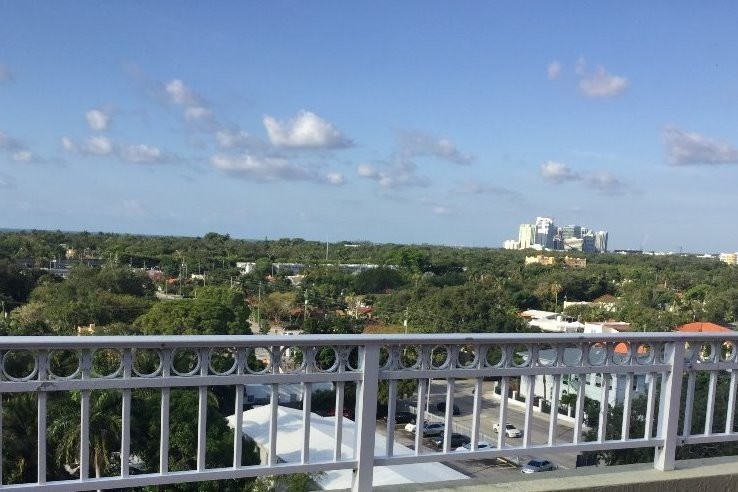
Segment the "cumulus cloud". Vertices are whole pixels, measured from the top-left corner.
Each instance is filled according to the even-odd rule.
[[[338,186],[345,184],[345,178],[342,174],[338,173],[329,173],[325,175],[324,179],[326,183],[331,185]]]
[[[565,164],[558,162],[549,160],[540,165],[540,170],[541,176],[547,181],[558,184],[568,181],[573,181],[581,179],[581,176],[570,168]]]
[[[618,95],[625,91],[629,86],[629,82],[627,78],[609,73],[602,66],[598,66],[594,71],[589,73],[583,72],[579,84],[579,90],[586,96],[592,98],[606,98]]]
[[[304,165],[292,163],[287,158],[276,156],[264,156],[248,153],[237,155],[216,154],[210,159],[213,167],[227,174],[246,179],[263,182],[272,181],[305,181],[326,182],[326,177],[320,175],[313,169]]]
[[[191,123],[200,121],[205,120],[210,118],[214,115],[211,110],[202,106],[193,106],[185,109],[184,117],[186,121]]]
[[[104,136],[93,136],[81,142],[76,142],[68,137],[61,137],[61,146],[67,152],[90,156],[97,156],[114,157],[126,162],[137,164],[163,164],[181,161],[179,157],[174,154],[163,151],[157,147],[144,144],[125,144],[116,142],[109,138]]]
[[[187,87],[181,79],[174,79],[164,84],[164,90],[169,97],[171,102],[176,105],[187,106],[195,106],[199,105],[199,99],[194,92]]]
[[[15,187],[15,183],[12,177],[7,175],[1,174],[0,175],[0,189],[10,189]]]
[[[555,60],[549,63],[547,67],[547,76],[549,80],[554,80],[558,78],[561,74],[562,66],[560,62]]]
[[[242,130],[234,129],[231,130],[227,129],[217,130],[215,134],[216,141],[220,147],[224,149],[241,148],[249,148],[261,146],[261,141]]]
[[[26,163],[30,162],[34,159],[33,155],[30,151],[26,150],[20,150],[11,154],[11,159],[16,162],[21,162]]]
[[[727,142],[711,138],[695,133],[684,131],[674,127],[666,127],[663,135],[667,162],[671,165],[677,166],[688,165],[703,165],[738,164],[738,147]]]
[[[314,148],[319,149],[344,148],[352,145],[351,140],[346,137],[332,124],[309,111],[302,110],[295,117],[288,121],[280,121],[269,115],[264,115],[263,122],[270,141],[275,147],[292,148]]]
[[[0,64],[0,83],[4,82],[8,82],[13,80],[13,78],[12,74],[6,65],[2,64]]]
[[[446,137],[441,137],[417,131],[401,131],[397,133],[398,145],[398,151],[401,156],[408,158],[418,156],[430,156],[439,158],[456,164],[467,165],[472,163],[474,158],[471,154],[460,151],[452,140]]]
[[[430,180],[426,177],[417,174],[417,166],[410,161],[395,160],[395,162],[378,166],[365,163],[357,165],[357,172],[360,177],[376,181],[381,188],[390,189],[394,189],[408,187],[425,187],[430,184]]]
[[[93,109],[85,112],[85,117],[89,126],[91,130],[98,131],[102,131],[107,130],[110,120],[110,114],[106,111],[98,109]]]

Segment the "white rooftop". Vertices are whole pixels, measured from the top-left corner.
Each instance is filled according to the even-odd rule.
[[[464,479],[468,477],[440,463],[421,463],[387,466],[375,466],[373,477],[373,486],[392,485],[408,483],[424,483]],[[301,450],[303,439],[302,410],[279,406],[277,424],[278,429],[277,444],[277,456],[284,462],[300,463],[301,457]],[[322,417],[313,413],[311,417],[310,442],[310,462],[333,461],[335,417]],[[262,448],[268,448],[271,409],[269,404],[243,412],[243,434],[249,436]],[[352,470],[333,470],[325,473],[318,481],[318,485],[325,490],[351,488]],[[342,443],[342,455],[346,460],[352,456],[355,439],[355,422],[341,416],[343,420]],[[375,454],[383,455],[386,448],[386,437],[375,432]],[[412,450],[396,442],[394,446],[394,455],[413,454]],[[233,427],[236,417],[232,415],[227,418],[229,427]]]

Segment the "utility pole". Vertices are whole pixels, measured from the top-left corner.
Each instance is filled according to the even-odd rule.
[[[259,328],[260,330],[261,328],[260,319],[260,312],[261,292],[261,280],[258,285],[258,293],[257,314],[257,321]]]
[[[308,292],[306,288],[305,292],[304,307],[304,314],[303,323],[307,322],[306,321],[307,316],[308,298]]]

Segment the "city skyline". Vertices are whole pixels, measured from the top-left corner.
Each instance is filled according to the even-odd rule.
[[[60,2],[4,3],[0,23],[0,205],[4,212],[0,227],[101,231],[196,236],[214,231],[245,239],[296,237],[324,241],[355,240],[497,247],[532,216],[565,217],[566,224],[596,224],[610,233],[609,249],[709,252],[735,251],[738,238],[729,232],[734,184],[738,175],[738,66],[732,53],[738,37],[733,27],[738,5],[710,5],[695,16],[693,3],[656,1],[645,5],[570,3],[565,5],[421,2],[356,4],[249,3],[127,2],[108,4]]]

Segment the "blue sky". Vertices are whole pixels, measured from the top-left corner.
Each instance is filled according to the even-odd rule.
[[[558,225],[573,223],[610,231],[610,247],[703,252],[738,250],[734,208],[738,168],[738,37],[738,6],[731,2],[455,2],[143,2],[0,2],[0,31],[0,227],[201,235],[213,231],[243,238],[305,237],[309,239],[494,246],[517,236],[518,225],[540,215],[554,217]]]

